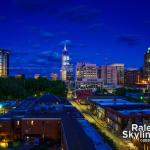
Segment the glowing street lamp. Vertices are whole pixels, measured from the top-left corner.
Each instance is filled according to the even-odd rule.
[[[140,100],[144,100],[144,97],[142,96],[141,95]]]

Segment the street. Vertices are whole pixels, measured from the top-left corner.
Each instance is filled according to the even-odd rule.
[[[82,105],[74,101],[72,102],[71,102],[73,106],[77,108],[82,114],[89,123],[96,125],[97,128],[101,130],[99,131],[103,131],[103,132],[107,137],[111,138],[111,139],[115,144],[119,150],[136,150],[136,149],[131,142],[128,143],[126,142],[122,139],[118,137],[106,128],[106,124],[102,121],[96,118],[98,117],[95,116],[87,110],[87,105]]]

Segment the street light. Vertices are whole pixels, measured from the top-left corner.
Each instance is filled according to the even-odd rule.
[[[144,100],[144,97],[142,96],[141,95],[140,100]]]

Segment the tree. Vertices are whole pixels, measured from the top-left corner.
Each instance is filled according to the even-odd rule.
[[[122,88],[119,88],[115,89],[115,94],[119,96],[125,96],[126,92],[126,90],[123,86]]]
[[[98,88],[96,92],[96,95],[104,95],[108,94],[108,93],[107,89],[102,88],[104,89],[100,88]]]
[[[58,96],[61,96],[66,97],[67,93],[67,88],[64,82],[60,81],[50,81],[47,79],[43,78],[35,79],[31,78],[25,79],[18,79],[10,77],[8,78],[0,78],[0,100],[5,100],[18,99],[22,99],[29,96],[33,96],[35,95],[40,96],[41,94],[49,92]]]

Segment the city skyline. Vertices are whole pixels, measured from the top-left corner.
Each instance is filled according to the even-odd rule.
[[[100,65],[116,63],[124,63],[126,67],[134,67],[138,68],[143,66],[144,62],[144,58],[143,56],[149,46],[149,36],[150,30],[149,25],[150,23],[148,11],[149,2],[145,1],[146,2],[124,1],[120,2],[116,0],[112,2],[110,1],[104,2],[96,0],[93,2],[89,0],[87,1],[73,1],[65,0],[61,1],[55,0],[39,0],[38,2],[34,0],[22,0],[21,2],[17,0],[6,0],[5,2],[1,2],[0,11],[0,28],[1,38],[0,47],[10,50],[10,75],[14,75],[22,72],[28,76],[32,76],[37,73],[41,73],[43,75],[50,75],[51,72],[59,72],[61,65],[61,56],[64,43],[66,41],[74,67],[77,62],[86,62],[95,63],[99,66]],[[136,61],[134,60],[136,55]]]

